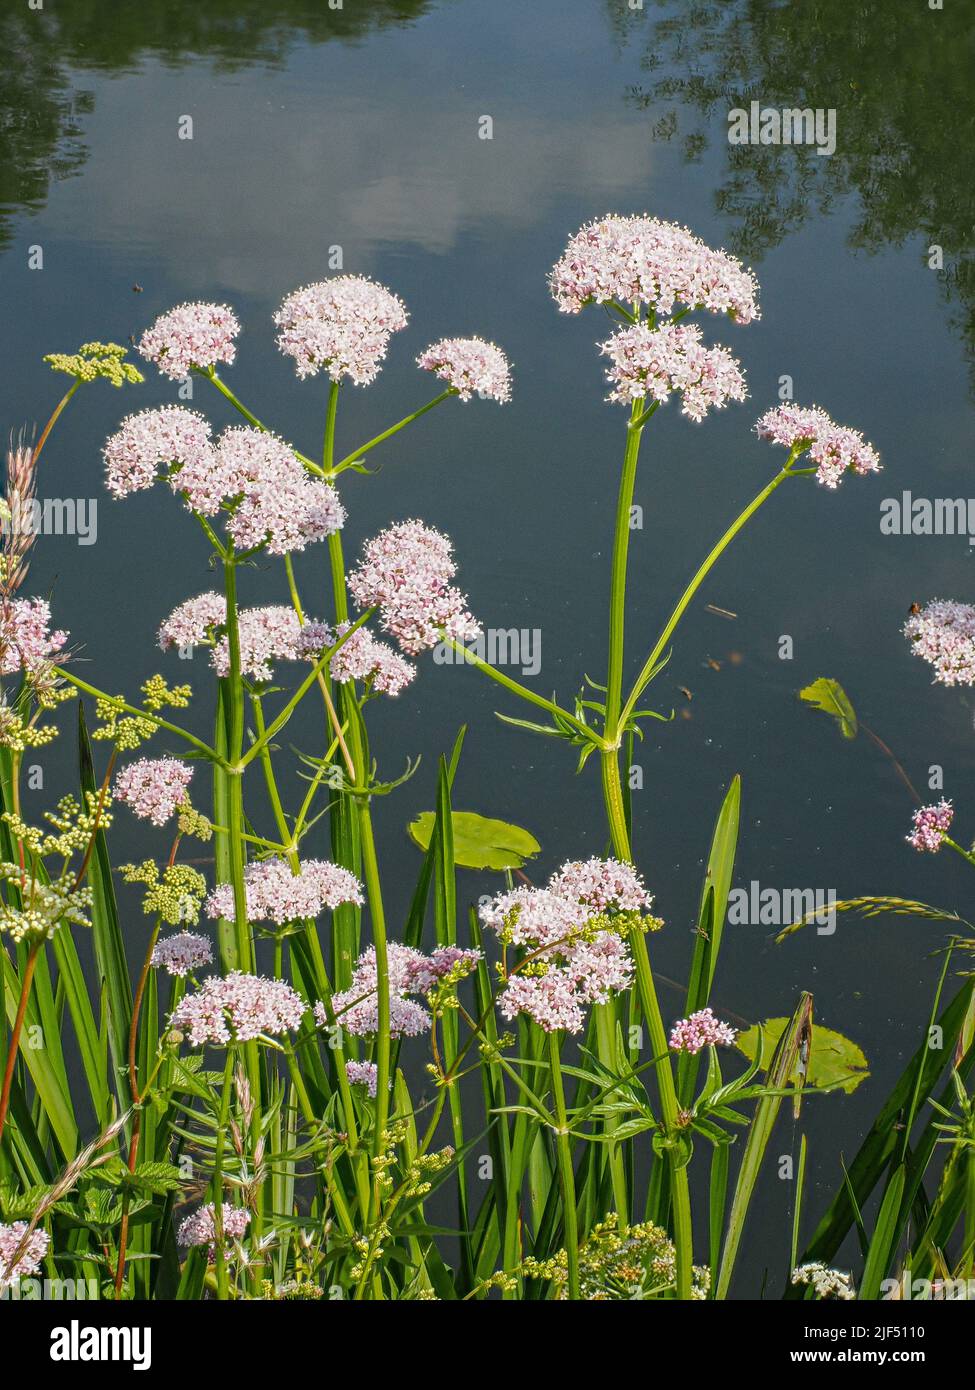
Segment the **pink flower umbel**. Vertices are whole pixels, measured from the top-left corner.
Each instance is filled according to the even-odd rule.
[[[955,601],[935,599],[931,601],[919,612],[910,616],[905,624],[904,633],[911,642],[913,653],[929,663],[934,672],[933,681],[949,686],[975,684],[975,606]]]
[[[943,799],[938,803],[923,807],[913,813],[913,830],[905,837],[916,851],[934,853],[939,850],[952,824],[954,812],[950,801]]]
[[[375,1098],[377,1094],[378,1084],[378,1068],[376,1063],[366,1061],[364,1062],[349,1060],[346,1064],[346,1073],[348,1081],[352,1085],[360,1084],[365,1086],[370,1097]]]
[[[556,894],[579,902],[595,912],[605,912],[611,910],[630,911],[649,910],[653,900],[646,889],[641,876],[632,865],[612,859],[605,860],[594,857],[586,861],[568,861],[550,880],[549,887]]]
[[[181,978],[201,967],[212,964],[213,956],[211,944],[208,939],[198,934],[187,931],[183,931],[170,937],[161,939],[154,948],[151,964],[154,968],[165,969],[170,976]]]
[[[577,313],[588,304],[617,301],[628,309],[636,302],[662,315],[670,315],[676,307],[726,313],[745,325],[759,317],[756,277],[731,255],[709,247],[685,227],[647,216],[610,215],[586,225],[574,235],[548,279],[551,291],[562,312]]]
[[[310,543],[319,541],[342,528],[347,515],[334,488],[310,476],[287,443],[268,433],[246,427],[231,427],[224,432],[215,448],[219,482],[214,491],[220,491],[224,500],[236,499],[226,528],[239,551],[265,545],[269,553],[281,555],[302,550]],[[221,504],[219,498],[213,507],[213,515]]]
[[[225,596],[215,592],[210,592],[185,601],[177,607],[161,625],[158,634],[158,644],[163,651],[176,647],[188,647],[209,642],[213,636],[213,629],[220,627],[225,623],[227,613]]]
[[[186,801],[189,784],[193,775],[193,766],[172,758],[140,759],[124,768],[117,774],[114,790],[115,798],[129,806],[133,814],[141,819],[146,819],[156,826],[163,826]]]
[[[178,1243],[184,1247],[208,1245],[208,1259],[212,1262],[215,1257],[215,1208],[213,1203],[208,1203],[184,1219],[179,1226]],[[222,1215],[224,1242],[243,1239],[251,1219],[251,1214],[247,1209],[223,1203]]]
[[[808,449],[810,459],[817,465],[817,481],[831,490],[836,488],[847,472],[863,475],[881,470],[879,454],[856,430],[835,424],[824,410],[816,406],[805,408],[790,403],[768,410],[756,423],[755,429],[758,437],[791,449],[801,444],[801,453]]]
[[[283,859],[270,859],[246,865],[244,872],[248,921],[253,922],[265,921],[279,925],[307,918],[316,918],[326,909],[332,910],[344,903],[362,905],[363,899],[361,884],[351,872],[329,861],[306,860],[296,875]],[[212,918],[234,916],[233,885],[225,883],[217,886],[207,899],[206,912]]]
[[[243,674],[258,682],[266,682],[272,679],[272,662],[279,660],[295,660],[298,655],[298,645],[301,623],[293,607],[285,605],[273,605],[268,607],[239,610],[238,619],[241,667]],[[215,670],[220,677],[227,677],[230,672],[229,640],[225,635],[215,645],[211,658]]]
[[[403,302],[388,289],[362,276],[346,275],[304,286],[287,296],[272,318],[280,332],[276,341],[280,350],[294,359],[298,377],[305,378],[324,370],[334,383],[346,376],[357,385],[366,385],[374,380],[386,355],[391,334],[406,327],[407,315]]]
[[[672,1050],[697,1055],[705,1046],[714,1045],[728,1046],[734,1043],[737,1033],[735,1029],[719,1021],[710,1008],[705,1008],[679,1021],[673,1026],[670,1036],[669,1043]]]
[[[425,370],[433,372],[455,390],[462,401],[469,401],[475,393],[482,398],[495,400],[501,403],[509,402],[511,393],[510,367],[505,353],[495,345],[478,338],[444,338],[425,350],[417,359],[418,365]]]
[[[338,682],[357,681],[367,683],[372,692],[396,696],[416,677],[416,667],[401,656],[388,644],[378,640],[365,628],[359,628],[334,655],[329,664],[329,675]],[[334,633],[324,624],[308,623],[301,630],[298,643],[298,654],[315,661],[348,630],[349,623],[340,623]]]
[[[13,1281],[36,1274],[49,1249],[50,1239],[44,1229],[35,1229],[24,1243],[29,1227],[26,1221],[17,1221],[9,1225],[0,1224],[0,1295],[4,1292]],[[14,1259],[15,1252],[24,1244],[18,1259]]]
[[[2,598],[0,602],[0,675],[11,674],[19,670],[36,675],[42,674],[59,654],[67,641],[68,634],[61,630],[50,630],[51,612],[49,602],[39,598]]]
[[[611,361],[606,378],[614,388],[608,399],[625,405],[646,397],[663,404],[672,392],[681,392],[683,413],[695,421],[702,420],[710,408],[721,408],[730,400],[743,401],[748,393],[740,365],[724,347],[704,347],[700,330],[696,325],[664,325],[654,330],[643,323],[618,330],[600,349]]]
[[[632,982],[634,966],[627,938],[630,932],[661,924],[643,921],[639,914],[653,903],[635,869],[618,861],[594,859],[568,862],[552,875],[546,888],[518,888],[498,895],[479,912],[484,925],[496,932],[503,946],[521,952],[521,960],[510,969],[498,1004],[503,1015],[510,1019],[524,1012],[546,1031],[582,1031],[588,1006],[605,1002]]]
[[[446,635],[459,641],[472,640],[481,630],[466,608],[467,597],[449,583],[457,571],[448,537],[414,519],[392,525],[364,545],[362,560],[348,577],[348,586],[359,607],[379,606],[383,629],[394,636],[408,656],[433,647]]]
[[[208,369],[220,363],[232,364],[236,354],[236,337],[241,327],[232,310],[224,305],[195,302],[182,304],[163,314],[143,334],[138,344],[138,350],[142,356],[156,365],[163,374],[174,380],[184,380],[193,368]]]
[[[225,977],[209,976],[195,993],[185,996],[169,1018],[170,1032],[187,1036],[192,1046],[221,1045],[254,1040],[263,1035],[276,1036],[298,1028],[307,1007],[304,1001],[286,982],[234,971]]]
[[[180,406],[166,406],[145,410],[128,416],[104,445],[103,456],[106,467],[106,487],[115,498],[124,498],[132,493],[150,488],[158,479],[173,470],[186,471],[188,477],[206,473],[213,466],[213,450],[210,425],[202,415]]]
[[[389,942],[388,947],[390,1033],[392,1037],[413,1036],[426,1032],[432,1023],[429,1011],[409,996],[427,994],[448,976],[455,982],[474,969],[480,957],[480,952],[452,947],[440,947],[429,956],[399,943]],[[370,946],[357,960],[349,989],[332,995],[332,1005],[339,1027],[354,1036],[372,1036],[378,1031],[379,1021],[378,999],[378,978],[375,948]],[[315,1017],[320,1026],[327,1027],[327,1016],[323,1003],[315,1005]]]

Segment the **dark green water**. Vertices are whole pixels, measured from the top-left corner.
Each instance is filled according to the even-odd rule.
[[[43,421],[58,389],[39,359],[92,338],[127,340],[172,303],[199,296],[232,302],[246,327],[230,382],[256,412],[309,453],[322,435],[322,383],[300,383],[274,348],[270,316],[285,291],[327,273],[327,247],[343,246],[345,270],[373,275],[406,298],[412,317],[374,388],[344,393],[339,444],[352,448],[432,395],[413,357],[443,333],[479,333],[505,346],[515,365],[514,403],[443,407],[384,450],[380,476],[347,483],[349,550],[389,520],[416,514],[453,536],[474,610],[488,626],[541,629],[540,690],[569,698],[585,672],[601,677],[614,497],[623,442],[623,412],[606,403],[595,343],[609,331],[599,311],[560,317],[544,282],[571,231],[607,209],[675,218],[755,264],[765,316],[750,328],[706,324],[745,364],[752,399],[694,427],[670,404],[648,430],[637,491],[646,525],[633,535],[629,667],[634,671],[700,555],[779,463],[749,429],[789,374],[797,396],[862,429],[884,455],[881,479],[848,479],[838,493],[790,484],[723,561],[681,631],[671,664],[649,693],[676,721],[650,727],[634,807],[636,851],[669,929],[654,945],[662,974],[684,979],[710,826],[731,775],[744,774],[744,815],[737,883],[915,896],[967,910],[967,883],[954,862],[920,859],[902,842],[913,804],[901,780],[867,737],[848,743],[794,697],[815,676],[834,675],[924,793],[930,764],[942,764],[963,840],[975,831],[966,796],[975,737],[971,696],[933,688],[899,633],[911,601],[972,597],[972,551],[965,536],[882,536],[879,509],[885,496],[966,497],[971,489],[973,341],[972,31],[960,3],[932,12],[919,0],[653,4],[636,13],[619,0],[404,3],[151,3],[111,7],[68,0],[39,12],[8,2],[0,19],[5,65],[0,133],[0,281],[4,322],[0,426]],[[162,491],[113,504],[101,488],[99,447],[125,411],[173,398],[155,374],[137,392],[85,391],[44,455],[42,494],[99,499],[97,544],[50,536],[37,547],[30,590],[48,592],[99,686],[132,692],[154,670],[197,683],[200,729],[210,721],[207,671],[159,656],[153,631],[177,602],[211,585],[202,540]],[[849,1155],[927,1020],[940,927],[887,919],[773,945],[763,927],[729,928],[714,1002],[745,1021],[790,1012],[799,988],[814,991],[818,1019],[861,1043],[874,1073],[853,1097],[824,1097],[808,1114],[815,1201],[839,1180],[838,1149]],[[436,758],[469,723],[456,804],[528,825],[545,847],[538,878],[569,856],[601,852],[605,840],[596,772],[579,777],[557,747],[497,723],[493,710],[522,715],[473,671],[426,662],[421,677],[399,701],[371,708],[381,772],[398,775],[407,753],[424,755],[419,775],[379,807],[378,824],[394,923],[406,911],[418,862],[403,827],[433,801]],[[727,144],[727,111],[750,103],[836,109],[837,152]],[[750,1270],[781,1263],[789,1191],[771,1180],[744,1255]],[[321,547],[300,557],[299,578],[310,611],[326,616],[327,568]],[[41,754],[50,801],[71,778],[70,740]],[[244,602],[285,601],[283,577],[273,569],[245,576]],[[121,813],[115,840],[126,857],[157,851]],[[288,741],[316,753],[317,716],[291,725]],[[196,401],[220,424],[231,416],[199,386]],[[495,886],[470,875],[461,885],[472,897]],[[933,243],[945,248],[941,274],[926,263]],[[482,114],[494,118],[493,141],[476,138]],[[28,270],[30,247],[43,247],[44,270]],[[193,115],[194,140],[176,138],[185,114]],[[778,659],[781,636],[793,638],[793,660]]]

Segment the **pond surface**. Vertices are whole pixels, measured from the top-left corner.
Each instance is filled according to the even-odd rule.
[[[255,411],[308,453],[319,447],[325,398],[320,382],[299,383],[274,347],[270,316],[286,291],[329,273],[329,248],[341,246],[345,270],[374,276],[404,297],[412,315],[375,387],[343,392],[340,451],[368,438],[433,395],[413,358],[439,335],[476,333],[501,343],[515,364],[514,402],[441,407],[376,454],[378,477],[347,476],[348,550],[391,520],[417,515],[453,536],[474,612],[491,628],[539,629],[541,663],[528,683],[569,701],[586,673],[602,679],[613,513],[626,417],[605,395],[596,343],[610,331],[601,311],[563,317],[547,294],[545,275],[578,225],[610,209],[674,218],[754,264],[762,289],[763,321],[748,328],[705,322],[744,362],[752,399],[694,426],[671,403],[647,430],[637,491],[644,527],[632,533],[628,668],[634,673],[700,556],[780,464],[750,428],[790,376],[799,402],[817,402],[878,445],[886,468],[880,478],[847,479],[835,495],[806,482],[785,487],[719,565],[680,632],[671,662],[647,694],[673,722],[649,725],[633,807],[637,856],[669,929],[654,941],[655,964],[672,982],[685,979],[711,824],[731,776],[742,773],[744,814],[736,884],[917,897],[966,912],[966,882],[956,861],[918,858],[904,843],[913,801],[893,762],[865,735],[844,742],[832,722],[799,704],[796,691],[820,675],[835,677],[926,799],[933,764],[959,807],[959,839],[975,832],[966,798],[975,736],[971,695],[934,687],[899,632],[912,601],[972,597],[974,555],[967,536],[882,535],[884,498],[968,496],[972,454],[973,308],[972,32],[958,4],[939,12],[887,0],[628,5],[624,0],[450,0],[408,3],[234,0],[116,7],[67,0],[40,13],[7,6],[0,27],[7,63],[0,140],[3,429],[43,420],[57,396],[40,356],[94,338],[127,341],[170,305],[193,296],[232,302],[246,327],[230,382]],[[158,654],[153,632],[177,602],[212,585],[201,537],[162,491],[113,504],[101,486],[100,445],[126,411],[174,398],[155,373],[138,392],[85,391],[46,451],[40,491],[48,497],[98,498],[97,544],[54,535],[38,546],[29,588],[47,593],[97,685],[131,693],[154,670],[197,683],[200,729],[211,719],[208,674]],[[818,1019],[862,1045],[873,1073],[857,1092],[806,1106],[816,1209],[920,1036],[939,966],[940,925],[890,918],[772,943],[769,926],[729,926],[713,1002],[732,1019],[790,1014],[800,988],[814,992]],[[536,879],[568,858],[603,851],[605,838],[596,769],[577,777],[568,751],[498,722],[493,712],[525,713],[472,670],[427,660],[407,694],[372,710],[381,773],[398,776],[407,754],[424,758],[417,776],[377,808],[393,923],[405,915],[419,861],[404,826],[434,801],[436,759],[469,724],[455,804],[527,825],[543,844]],[[728,144],[728,110],[751,103],[836,110],[837,151]],[[772,1179],[750,1229],[743,1265],[781,1275],[790,1192]],[[326,616],[327,566],[321,547],[300,557],[299,580],[310,612]],[[72,780],[70,738],[41,755],[50,801]],[[286,601],[283,575],[273,568],[244,575],[244,602]],[[317,711],[289,726],[287,743],[317,754]],[[123,815],[115,830],[125,856],[154,850]],[[220,424],[232,417],[198,382],[196,401]],[[464,874],[460,889],[472,898],[496,884]],[[681,1012],[677,986],[663,997],[668,1018]],[[929,267],[931,245],[943,246],[943,270]],[[493,140],[477,138],[483,116],[493,119]],[[194,139],[177,138],[188,114]]]

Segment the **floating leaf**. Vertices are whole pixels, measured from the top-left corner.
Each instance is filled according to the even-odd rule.
[[[454,849],[454,860],[458,866],[474,869],[489,869],[500,870],[521,868],[526,858],[532,857],[540,851],[540,844],[527,830],[503,821],[484,817],[476,813],[454,810],[452,814]],[[424,812],[408,825],[408,832],[412,840],[424,851],[428,849],[435,819],[434,812]]]
[[[800,699],[834,718],[838,723],[843,737],[849,739],[856,737],[858,727],[856,714],[848,697],[842,686],[835,679],[822,677],[800,691],[798,695]]]
[[[867,1059],[859,1046],[841,1034],[816,1023],[812,1030],[812,1041],[804,1081],[810,1087],[839,1085],[846,1093],[852,1093],[869,1074]],[[762,1065],[766,1068],[788,1020],[784,1018],[775,1018],[741,1033],[736,1040],[736,1046],[750,1060],[754,1062],[759,1036],[764,1038]],[[799,1080],[798,1070],[788,1078],[791,1083]]]

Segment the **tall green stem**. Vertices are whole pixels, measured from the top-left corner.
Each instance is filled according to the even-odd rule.
[[[223,1214],[223,1156],[228,1125],[231,1093],[233,1081],[234,1047],[230,1045],[227,1049],[215,1142],[213,1179],[214,1228],[217,1291],[218,1299],[226,1300],[228,1291]]]
[[[651,1052],[654,1057],[663,1128],[672,1145],[669,1149],[676,1269],[677,1298],[686,1300],[691,1297],[693,1250],[689,1186],[686,1167],[674,1142],[678,1125],[679,1109],[666,1032],[657,996],[645,938],[639,931],[631,934],[631,945],[636,969],[638,994],[650,1036]],[[604,797],[615,853],[622,861],[632,861],[629,838],[626,827],[616,751],[605,750],[601,759]]]
[[[449,388],[425,405],[408,415],[343,458],[331,470],[329,476],[336,476],[361,458],[378,445],[384,442],[404,428],[417,420],[442,402],[457,394],[456,388]]]
[[[669,641],[695,594],[722,554],[738,533],[781,484],[789,477],[805,476],[810,470],[792,470],[790,466],[795,455],[794,450],[784,467],[749,504],[723,534],[702,563],[687,586],[643,666],[620,716],[620,724],[625,724],[658,663]]]
[[[609,618],[609,649],[606,703],[606,737],[610,742],[618,741],[624,652],[625,596],[631,513],[643,426],[638,423],[643,415],[644,399],[633,401],[618,494],[614,540]]]
[[[242,971],[254,971],[253,947],[248,924],[244,870],[244,848],[243,773],[240,765],[243,751],[244,719],[243,693],[241,683],[241,658],[236,587],[236,561],[229,554],[224,564],[229,662],[230,669],[227,687],[229,699],[228,760],[231,771],[228,790],[228,823],[231,879],[234,901],[234,920],[238,967]]]
[[[579,1263],[579,1246],[577,1220],[577,1203],[564,1088],[560,1063],[558,1034],[554,1031],[548,1034],[549,1061],[555,1114],[557,1122],[556,1143],[559,1177],[562,1195],[564,1239],[567,1261],[569,1299],[577,1302],[580,1298]]]

